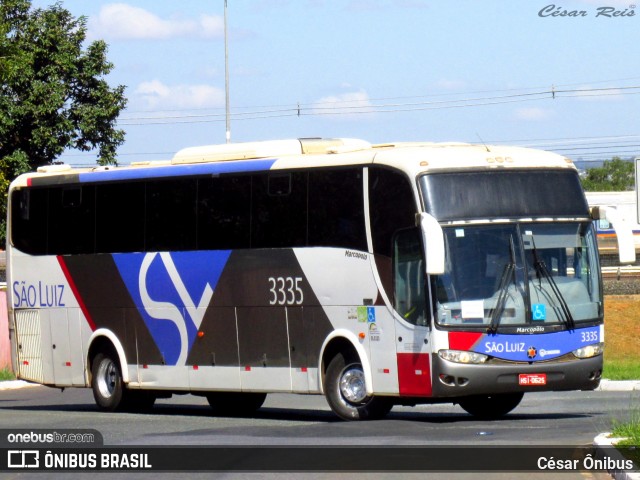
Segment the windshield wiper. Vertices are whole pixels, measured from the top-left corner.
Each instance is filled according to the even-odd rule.
[[[501,278],[499,286],[499,294],[497,299],[495,308],[490,311],[491,319],[487,332],[491,334],[496,334],[508,296],[508,289],[514,275],[516,266],[515,259],[515,251],[513,237],[511,234],[510,239],[510,262],[505,265]]]
[[[571,330],[575,329],[575,321],[568,306],[565,299],[548,269],[544,261],[539,257],[533,236],[531,237],[532,243],[532,250],[534,258],[534,266],[538,278],[542,277],[547,280],[554,294],[559,301],[562,320],[567,326]]]

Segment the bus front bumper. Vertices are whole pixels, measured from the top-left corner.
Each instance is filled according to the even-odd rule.
[[[599,386],[603,365],[602,354],[591,358],[557,362],[508,363],[472,365],[455,363],[444,360],[436,354],[431,357],[433,362],[432,377],[432,392],[434,397],[453,397],[520,392],[587,390],[594,390]]]

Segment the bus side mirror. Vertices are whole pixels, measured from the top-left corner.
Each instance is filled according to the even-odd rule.
[[[427,213],[422,212],[418,214],[417,218],[423,237],[424,253],[426,264],[426,273],[436,275],[445,274],[445,259],[444,236],[442,228],[438,222],[434,217]]]

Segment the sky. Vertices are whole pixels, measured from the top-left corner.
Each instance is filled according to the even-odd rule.
[[[307,137],[360,138],[375,143],[406,141],[448,141],[529,146],[559,152],[576,160],[594,161],[616,155],[626,159],[640,155],[640,7],[623,0],[577,0],[553,3],[548,0],[228,0],[227,24],[231,142],[240,142]],[[118,126],[126,131],[126,141],[118,150],[118,163],[168,159],[184,147],[225,143],[225,69],[224,0],[140,1],[63,0],[61,4],[75,16],[87,17],[88,41],[102,39],[109,45],[108,58],[115,66],[107,80],[111,86],[126,85],[127,108],[119,118]],[[97,154],[67,151],[59,160],[76,165],[94,164]],[[31,0],[35,9],[50,6],[54,0]]]

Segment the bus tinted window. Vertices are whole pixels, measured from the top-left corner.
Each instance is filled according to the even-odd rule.
[[[272,173],[254,176],[253,181],[252,201],[253,205],[251,235],[251,248],[276,248],[306,246],[307,198],[307,172],[294,172],[292,173]]]
[[[226,176],[198,180],[198,249],[223,249],[250,248],[251,179],[250,175],[244,176]]]
[[[415,216],[417,209],[409,180],[405,175],[388,169],[377,169],[371,168],[369,174],[369,193],[371,224],[373,247],[374,253],[391,257],[393,234],[398,230],[415,226]]]
[[[197,191],[195,179],[174,179],[147,183],[146,192],[146,232],[145,247],[147,251],[182,250],[194,250],[196,243],[196,199]]]
[[[144,251],[144,238],[145,184],[140,182],[132,183],[110,183],[98,185],[96,196],[96,253],[108,253]]]
[[[590,212],[576,171],[567,169],[518,171],[506,170],[427,174],[420,178],[426,211],[441,221],[523,217],[561,217],[588,216]]]
[[[85,185],[54,185],[42,188],[16,190],[12,196],[13,214],[12,236],[15,246],[27,253],[39,255],[56,254],[120,253],[149,251],[238,249],[251,248],[282,248],[318,246],[367,250],[363,192],[362,167],[271,172],[263,174],[234,174],[203,178],[188,177],[109,182]],[[376,210],[385,230],[383,243],[390,245],[391,234],[400,227],[408,226],[396,219],[397,209],[384,203],[402,192],[394,182],[382,179],[375,187],[394,189],[381,192],[380,206]],[[410,185],[401,175],[399,182],[404,186]],[[408,206],[409,217],[413,218],[413,206]]]
[[[325,170],[309,171],[309,194],[308,245],[313,246],[323,246],[340,247],[367,251],[367,246],[363,202],[362,169]]]
[[[95,232],[95,186],[71,186],[51,189],[49,193],[48,231],[57,233],[48,237],[48,254],[75,254],[90,253],[94,252]]]
[[[40,254],[46,254],[47,246],[47,219],[48,189],[20,189],[14,191],[12,195],[12,209],[11,214],[12,228],[11,232],[13,244],[22,251],[37,255]]]

